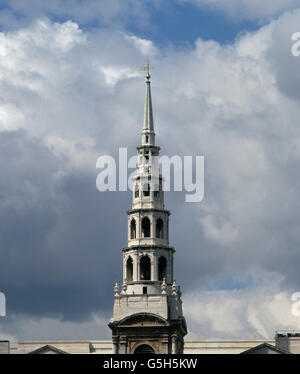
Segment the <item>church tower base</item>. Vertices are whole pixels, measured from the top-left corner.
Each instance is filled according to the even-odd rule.
[[[169,321],[157,315],[149,313],[138,313],[125,318],[118,322],[113,322],[109,323],[109,327],[112,329],[113,349],[114,354],[138,354],[142,353],[163,354],[183,354],[184,341],[183,339],[187,332],[184,318],[176,321]]]

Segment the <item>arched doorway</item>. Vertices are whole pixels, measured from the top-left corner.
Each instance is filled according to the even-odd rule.
[[[149,237],[150,237],[150,221],[148,217],[144,217],[146,218],[143,218],[142,223],[142,237],[146,238]]]
[[[140,260],[140,280],[151,280],[151,261],[149,257],[147,256],[142,256]]]
[[[130,256],[127,260],[126,267],[126,275],[127,281],[131,282],[133,279],[133,261],[131,257]]]
[[[139,186],[137,183],[135,186],[135,198],[138,198],[139,196]]]
[[[130,226],[130,237],[131,239],[135,239],[136,237],[136,223],[135,219],[132,219]]]
[[[156,223],[156,237],[159,238],[163,238],[163,222],[161,218],[159,218]]]
[[[155,354],[154,350],[153,349],[150,345],[145,344],[141,344],[143,345],[140,345],[135,349],[134,354]]]
[[[143,195],[146,197],[150,196],[150,185],[151,184],[147,183],[143,186]]]
[[[159,281],[163,281],[164,277],[165,279],[166,277],[167,261],[165,257],[161,256],[159,259],[158,264],[158,279]]]

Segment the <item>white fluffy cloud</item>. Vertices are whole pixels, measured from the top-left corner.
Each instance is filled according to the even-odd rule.
[[[198,292],[190,293],[185,296],[184,310],[185,316],[189,323],[189,339],[273,339],[275,335],[275,331],[300,329],[300,318],[292,314],[292,305],[291,294],[284,292],[278,292],[274,291],[274,286],[270,287],[266,285],[263,287],[256,287],[245,290],[234,290]]]
[[[93,168],[97,159],[96,140],[104,145],[110,135],[114,138],[119,136],[118,131],[120,123],[130,122],[131,113],[126,113],[127,117],[123,117],[122,99],[115,100],[118,94],[113,88],[117,82],[135,77],[141,76],[140,65],[144,63],[144,55],[151,56],[156,53],[151,42],[118,32],[113,33],[103,32],[96,35],[83,34],[76,23],[70,21],[60,24],[45,19],[35,22],[32,26],[10,33],[1,33],[0,46],[2,53],[0,64],[0,83],[2,88],[0,112],[0,131],[9,131],[23,128],[32,136],[37,136],[52,148],[57,156],[66,156],[78,165]],[[107,138],[96,136],[100,131]],[[133,60],[140,61],[136,67]],[[111,44],[116,46],[111,50]]]
[[[264,20],[274,16],[277,16],[281,14],[285,11],[293,10],[299,7],[299,3],[298,0],[266,0],[262,1],[258,0],[179,0],[185,2],[190,2],[204,8],[208,7],[209,8],[222,11],[228,15],[233,19],[240,20],[238,19],[257,20]]]

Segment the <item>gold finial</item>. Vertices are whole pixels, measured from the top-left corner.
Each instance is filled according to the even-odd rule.
[[[147,65],[141,68],[141,70],[146,71],[147,71],[146,77],[148,81],[149,80],[151,76],[149,72],[150,70],[150,63],[148,59],[147,61]],[[152,68],[153,70],[153,67]]]

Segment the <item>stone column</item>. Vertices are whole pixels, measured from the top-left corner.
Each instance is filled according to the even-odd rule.
[[[141,216],[139,213],[138,216],[135,216],[136,222],[136,239],[140,239],[141,237]]]
[[[123,336],[124,337],[120,337],[119,348],[120,346],[119,352],[117,353],[123,354],[127,354],[127,338]]]
[[[139,255],[140,257],[140,253],[138,250],[136,253],[136,272],[137,270],[136,277],[137,281],[141,280],[140,279],[140,263],[139,259],[140,261]]]
[[[157,269],[157,256],[156,252],[154,252],[153,257],[153,280],[156,281],[158,280]]]
[[[112,354],[118,354],[118,339],[117,337],[113,337],[112,339],[113,345],[113,349]]]
[[[150,258],[150,267],[151,275],[150,280],[152,280],[153,282],[154,278],[154,259],[153,254]]]
[[[176,335],[172,335],[172,354],[177,354],[177,339]]]
[[[136,250],[133,256],[132,254],[133,262],[133,281],[137,281],[138,279],[138,268],[137,270],[138,264],[138,257],[137,252]]]
[[[169,340],[168,335],[163,335],[161,338],[162,348],[162,352],[158,352],[161,354],[167,354],[171,353],[169,351]]]

